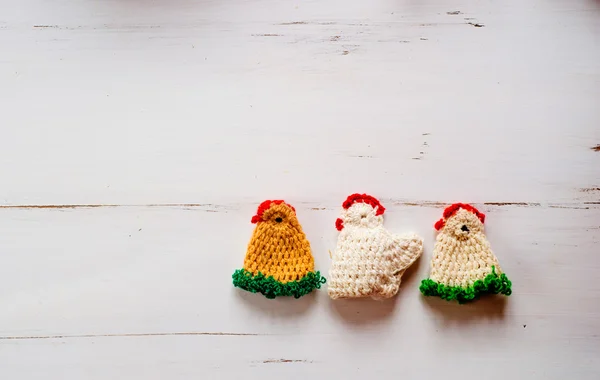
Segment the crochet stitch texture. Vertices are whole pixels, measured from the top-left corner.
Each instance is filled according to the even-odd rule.
[[[385,209],[377,199],[365,194],[351,194],[344,203],[341,215],[336,221],[336,228],[340,231],[329,274],[328,294],[332,299],[345,298],[371,297],[375,299],[389,298],[398,293],[402,276],[407,268],[414,263],[423,252],[423,239],[414,234],[394,235],[387,231],[383,226],[383,216]]]
[[[431,270],[429,279],[423,280],[420,287],[421,292],[427,296],[437,296],[447,300],[457,300],[460,304],[477,299],[484,294],[503,294],[509,296],[512,292],[510,281],[502,271],[497,259],[493,253],[484,232],[485,215],[469,204],[456,203],[446,208],[442,218],[435,225],[436,230],[439,230],[431,262]]]
[[[278,296],[293,296],[297,298],[309,293],[316,288],[320,288],[325,281],[319,272],[314,272],[314,262],[309,243],[298,221],[293,207],[281,200],[267,200],[260,204],[256,214],[251,221],[257,225],[248,246],[243,268],[235,271],[232,277],[234,286],[255,293],[261,293],[268,298],[274,298]]]

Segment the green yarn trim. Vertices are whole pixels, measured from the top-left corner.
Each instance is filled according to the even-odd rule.
[[[478,280],[470,287],[464,288],[457,286],[449,286],[438,283],[430,279],[423,280],[419,288],[422,294],[426,296],[436,296],[449,301],[456,300],[461,304],[463,304],[477,299],[484,294],[503,294],[509,297],[512,293],[511,282],[504,273],[498,275],[495,270],[495,266],[492,266],[492,273],[488,274],[483,280]]]
[[[319,274],[321,272],[310,272],[300,280],[282,283],[274,279],[273,276],[265,277],[260,271],[256,276],[244,269],[240,269],[235,271],[232,276],[233,280],[233,285],[253,293],[261,293],[267,298],[272,299],[278,296],[293,296],[297,299],[321,287],[327,280]]]

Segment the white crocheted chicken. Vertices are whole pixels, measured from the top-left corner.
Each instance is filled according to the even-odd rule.
[[[341,218],[336,219],[336,227],[340,232],[328,278],[328,294],[332,299],[345,298],[371,297],[377,299],[389,298],[398,293],[402,276],[407,268],[416,261],[423,251],[423,239],[415,234],[393,235],[383,227],[383,215],[385,209],[376,198],[365,194],[351,194],[344,203]]]

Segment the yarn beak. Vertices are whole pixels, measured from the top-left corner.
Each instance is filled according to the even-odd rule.
[[[343,224],[343,220],[341,218],[337,218],[335,224],[337,230],[340,231],[344,228]]]

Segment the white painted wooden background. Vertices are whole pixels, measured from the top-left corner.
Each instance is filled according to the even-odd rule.
[[[206,1],[180,0],[0,0],[0,378],[10,380],[51,379],[309,379],[598,379],[600,375],[600,35],[600,2],[591,0],[499,1],[434,0]],[[425,256],[407,274],[398,298],[387,301],[330,301],[324,289],[303,298],[270,300],[233,288],[230,274],[241,266],[252,229],[250,219],[261,200],[282,198],[293,204],[310,241],[318,269],[327,274],[337,234],[333,225],[345,196],[358,190],[379,197],[388,209],[385,225],[394,232],[413,230],[425,237]],[[505,299],[490,298],[465,306],[421,297],[417,285],[427,276],[434,239],[433,225],[448,202],[471,202],[487,214],[488,238],[514,286],[514,295]]]

